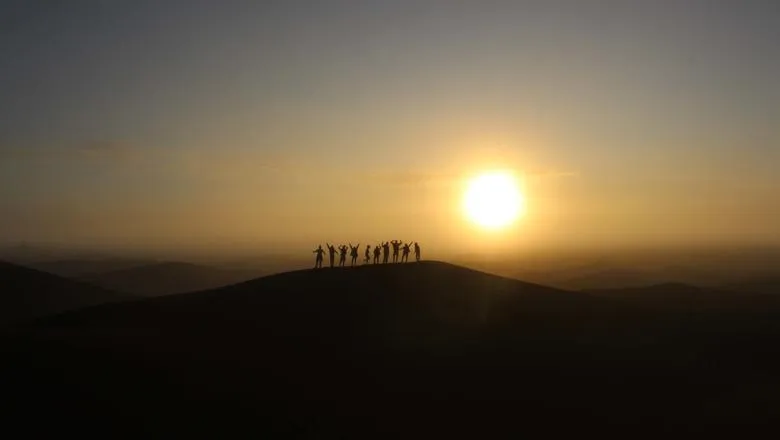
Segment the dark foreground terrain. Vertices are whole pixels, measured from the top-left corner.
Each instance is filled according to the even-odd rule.
[[[268,437],[437,438],[573,434],[582,437],[613,435],[630,438],[668,434],[674,437],[706,434],[774,432],[780,423],[780,310],[773,298],[718,297],[665,307],[628,298],[563,291],[497,277],[442,263],[426,263],[293,272],[262,278],[218,290],[104,305],[52,317],[6,335],[3,343],[2,386],[5,420],[29,433],[90,433],[110,437],[143,434],[173,435],[195,434],[231,437],[248,432]]]

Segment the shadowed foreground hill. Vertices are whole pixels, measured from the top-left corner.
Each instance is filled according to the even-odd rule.
[[[196,291],[216,288],[233,284],[253,278],[257,275],[251,271],[228,270],[186,263],[169,262],[145,265],[100,273],[85,275],[80,278],[92,284],[117,291],[146,296],[155,296]]]
[[[761,293],[740,292],[731,290],[699,287],[678,283],[666,283],[651,286],[619,289],[587,290],[582,292],[596,297],[607,298],[644,308],[648,307],[671,312],[671,311],[688,313],[705,314],[719,313],[733,316],[772,315],[780,311],[780,295]]]
[[[703,315],[692,321],[690,316],[642,309],[621,302],[519,282],[441,263],[425,263],[282,273],[217,290],[98,306],[46,319],[35,328],[12,335],[4,346],[7,362],[0,373],[10,382],[3,386],[6,402],[13,402],[9,420],[45,419],[59,430],[93,428],[109,422],[124,433],[206,433],[223,436],[249,432],[277,437],[399,437],[490,436],[497,434],[600,432],[634,437],[646,432],[695,432],[774,423],[780,411],[777,350],[780,332],[775,321]]]
[[[132,298],[131,295],[121,294],[40,271],[0,261],[0,327],[47,315],[112,301]]]

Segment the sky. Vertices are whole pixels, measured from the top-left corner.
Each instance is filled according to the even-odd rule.
[[[249,249],[260,251],[306,250],[324,241],[373,243],[393,239],[418,240],[434,252],[511,250],[547,247],[619,247],[780,244],[780,3],[773,1],[686,0],[654,2],[636,0],[324,1],[0,1],[0,240],[138,248]],[[507,229],[487,232],[467,223],[460,206],[466,178],[494,168],[511,170],[519,176],[527,203],[526,215]]]

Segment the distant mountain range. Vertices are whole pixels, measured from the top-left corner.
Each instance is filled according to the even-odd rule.
[[[0,261],[0,326],[24,322],[34,318],[102,303],[130,299],[136,296],[119,293],[88,284],[32,269]]]
[[[137,259],[99,258],[85,259],[69,259],[46,261],[40,261],[27,264],[29,267],[61,276],[71,278],[78,278],[83,276],[122,270],[140,266],[155,264],[156,261]]]
[[[82,280],[112,290],[146,296],[154,296],[203,290],[225,286],[258,277],[261,272],[250,270],[237,270],[223,269],[207,266],[175,262],[149,264],[90,274],[83,274],[78,277]]]

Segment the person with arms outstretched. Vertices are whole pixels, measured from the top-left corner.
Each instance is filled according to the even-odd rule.
[[[312,252],[316,254],[315,268],[322,268],[322,264],[324,252],[325,252],[321,245],[317,245],[319,247]]]
[[[411,248],[411,243],[406,243],[402,248],[402,257],[401,261],[404,262],[408,262],[408,258]]]
[[[341,267],[345,267],[346,257],[348,248],[346,245],[342,245],[338,248],[340,252],[339,266]]]
[[[331,245],[328,243],[326,243],[329,253],[329,257],[330,267],[332,268],[334,267],[334,263],[336,250],[335,246]]]
[[[358,256],[359,254],[358,250],[360,245],[359,243],[355,246],[353,247],[349,242],[351,261],[351,266],[353,267],[356,265]]]
[[[376,245],[373,252],[374,256],[373,262],[374,264],[378,264],[380,260],[381,250],[381,243],[380,245]]]
[[[390,251],[389,250],[389,243],[385,241],[382,245],[383,255],[383,264],[387,264],[388,263]]]
[[[400,246],[403,242],[399,240],[394,240],[390,242],[392,244],[393,248],[393,260],[392,258],[393,263],[398,263],[399,249]]]
[[[421,250],[418,242],[415,242],[414,245],[414,250],[416,261],[419,262],[421,258]]]

